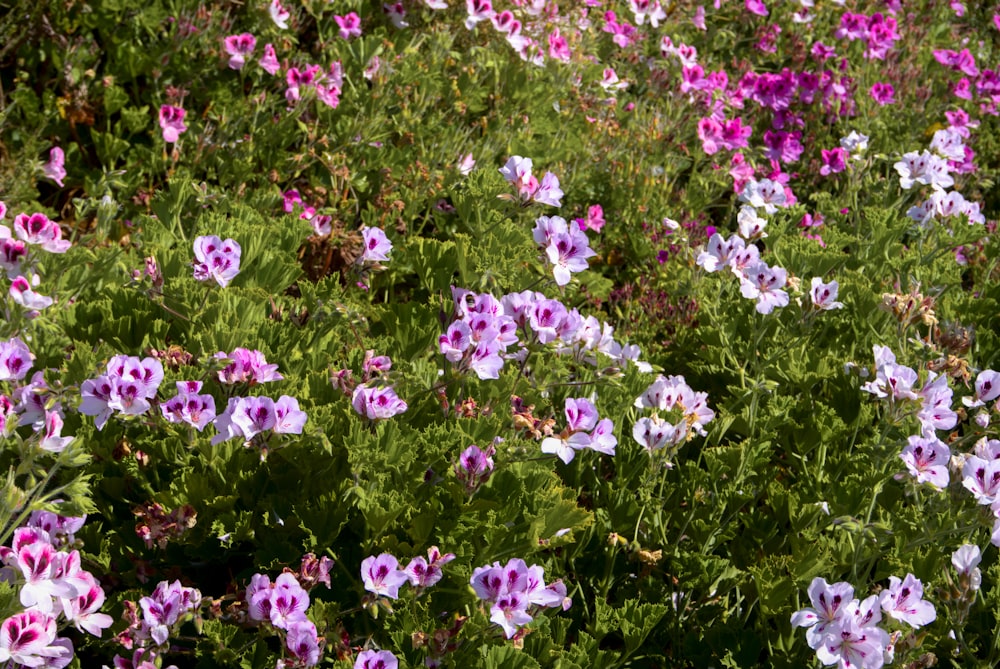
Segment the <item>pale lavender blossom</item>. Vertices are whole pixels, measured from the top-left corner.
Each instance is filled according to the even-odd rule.
[[[923,595],[923,584],[912,574],[908,574],[902,581],[897,577],[891,575],[888,589],[882,592],[879,600],[883,611],[891,617],[906,623],[915,628],[928,624],[936,619],[936,614],[933,604],[922,599]]]
[[[199,281],[206,281],[213,278],[221,287],[225,287],[240,273],[241,247],[234,239],[223,240],[214,235],[196,237],[194,244],[194,252],[196,259],[194,266],[194,278]]]
[[[398,568],[398,561],[394,556],[388,553],[383,553],[378,556],[371,556],[362,561],[361,568],[361,576],[366,590],[380,596],[384,596],[394,599],[398,598],[398,592],[400,587],[409,581],[408,575]]]
[[[390,651],[378,650],[363,650],[358,655],[352,669],[398,669],[398,660]]]
[[[352,398],[352,406],[358,414],[370,420],[387,419],[406,411],[408,407],[407,403],[398,397],[392,387],[380,388],[369,387],[364,385],[360,385],[355,388]]]
[[[388,254],[392,251],[393,246],[381,228],[365,226],[362,229],[363,242],[364,248],[358,262],[364,264],[371,264],[379,262],[385,262],[389,260]]]
[[[5,342],[0,342],[0,381],[20,380],[24,378],[32,365],[33,356],[25,343],[19,337],[13,337]]]

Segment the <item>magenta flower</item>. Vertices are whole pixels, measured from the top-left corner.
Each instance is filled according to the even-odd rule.
[[[745,8],[750,12],[756,15],[764,17],[768,16],[769,12],[766,6],[762,0],[745,0]]]
[[[596,204],[589,207],[585,218],[574,219],[574,222],[577,223],[581,230],[591,229],[596,232],[600,232],[606,223],[604,216],[603,209],[600,204]]]
[[[845,149],[840,147],[830,150],[822,149],[821,153],[823,165],[820,169],[820,174],[825,176],[842,172],[846,170],[847,162],[849,155]]]
[[[194,278],[199,281],[213,279],[222,287],[226,287],[230,281],[238,275],[240,270],[241,248],[239,244],[231,239],[222,240],[215,235],[196,237],[194,244],[194,251],[196,259],[194,266]]]
[[[339,35],[343,40],[348,40],[354,37],[360,37],[362,33],[361,28],[361,20],[356,12],[351,12],[344,16],[340,16],[336,15],[333,17],[339,28]]]
[[[298,663],[294,666],[311,667],[319,664],[322,652],[316,627],[311,621],[306,619],[292,622],[287,625],[286,647]]]
[[[33,291],[31,284],[25,276],[21,275],[16,277],[12,280],[9,292],[12,299],[18,304],[28,309],[37,311],[52,305],[54,301],[51,297],[41,295]],[[38,275],[33,275],[32,279],[37,283],[38,279]]]
[[[366,590],[380,596],[384,596],[394,599],[398,598],[398,593],[400,586],[409,581],[408,575],[398,568],[398,561],[394,556],[388,553],[383,553],[376,557],[371,556],[362,561],[361,568],[361,575]]]
[[[67,175],[64,165],[65,159],[63,150],[58,147],[53,147],[50,151],[50,160],[42,166],[43,173],[48,178],[54,181],[58,186],[63,187],[63,180]]]
[[[244,34],[227,36],[224,41],[224,46],[225,50],[230,57],[228,64],[229,68],[236,70],[240,70],[245,64],[246,58],[254,51],[256,44],[256,39],[251,33],[242,33]]]
[[[182,108],[169,105],[162,105],[159,111],[159,123],[162,130],[163,140],[168,143],[173,143],[178,141],[179,135],[188,129],[184,124],[184,118],[187,112]]]
[[[890,105],[896,102],[894,95],[895,91],[893,86],[889,83],[877,82],[871,87],[870,93],[875,102],[881,106]]]

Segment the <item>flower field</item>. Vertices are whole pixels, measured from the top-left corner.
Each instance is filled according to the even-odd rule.
[[[996,667],[1000,651],[1000,5],[954,0],[247,0],[6,1],[0,19],[0,478],[0,668],[231,669],[597,668]]]

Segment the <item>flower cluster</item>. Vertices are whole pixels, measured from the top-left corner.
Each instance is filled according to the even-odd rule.
[[[212,421],[218,433],[210,440],[213,445],[235,438],[242,438],[246,447],[256,443],[266,454],[266,446],[271,434],[301,434],[308,416],[299,409],[298,401],[292,397],[283,394],[277,401],[265,396],[229,398],[226,410]]]
[[[536,220],[533,236],[535,241],[543,251],[546,259],[550,265],[557,285],[564,286],[570,282],[571,274],[584,271],[589,267],[587,259],[597,254],[590,247],[586,233],[577,225],[568,225],[564,218],[557,216],[542,216]]]
[[[566,464],[573,460],[577,451],[587,449],[614,456],[617,440],[613,433],[613,423],[609,418],[599,419],[596,407],[591,401],[585,398],[566,398],[564,410],[568,425],[556,436],[549,436],[542,441],[541,448],[542,453],[555,454]]]
[[[868,59],[885,60],[888,53],[900,36],[897,32],[897,23],[894,18],[885,16],[881,13],[876,13],[871,16],[846,12],[841,17],[839,28],[834,33],[835,37],[852,41],[859,39],[865,43],[866,48],[863,55]]]
[[[361,574],[365,589],[377,596],[384,596],[393,599],[398,598],[399,588],[407,583],[421,591],[439,582],[443,577],[442,566],[454,560],[456,556],[452,553],[442,554],[436,545],[427,550],[427,558],[420,556],[412,558],[405,568],[400,569],[398,559],[390,553],[383,553],[377,556],[370,556],[361,562]]]
[[[273,583],[266,574],[254,574],[245,594],[249,619],[257,623],[268,623],[283,635],[288,656],[278,662],[277,669],[295,669],[316,666],[322,657],[324,641],[318,634],[315,624],[307,618],[306,611],[310,602],[309,594],[292,571],[286,570]],[[324,558],[326,565],[320,564],[321,569],[325,568],[325,582],[329,584],[329,558]]]
[[[156,666],[153,662],[169,649],[169,637],[176,633],[183,623],[193,617],[197,617],[202,600],[201,594],[197,589],[182,586],[180,581],[161,581],[151,595],[141,598],[137,604],[130,601],[124,602],[125,609],[124,616],[129,626],[117,635],[117,640],[125,649],[134,651],[132,667]],[[115,656],[115,666],[129,666],[126,659]]]
[[[661,375],[633,402],[636,408],[653,410],[653,415],[639,418],[633,428],[633,438],[652,454],[667,447],[675,447],[693,438],[695,434],[706,436],[704,426],[715,417],[714,411],[707,406],[707,394],[703,392],[696,392],[687,385],[683,376],[674,376],[666,377]],[[660,411],[679,413],[681,418],[674,424],[660,416]]]
[[[478,294],[462,289],[452,287],[455,318],[445,333],[439,337],[439,352],[460,371],[473,370],[480,379],[497,379],[504,364],[503,355],[511,345],[518,344],[517,325],[513,318],[505,313],[504,305],[489,293]]]
[[[791,616],[793,626],[806,627],[806,641],[824,665],[838,664],[842,667],[857,667],[861,669],[878,669],[893,660],[893,648],[890,634],[880,626],[883,612],[894,620],[907,624],[916,629],[935,620],[936,614],[933,604],[923,600],[923,583],[910,573],[902,580],[892,575],[888,588],[863,600],[854,599],[854,587],[845,582],[830,584],[821,577],[814,578],[808,590],[812,606],[799,610]]]
[[[17,665],[58,669],[66,666],[73,660],[73,645],[68,638],[56,637],[61,621],[99,638],[112,623],[111,617],[99,611],[105,601],[105,593],[91,573],[81,568],[81,559],[78,550],[65,551],[75,543],[74,533],[82,527],[86,517],[65,517],[49,512],[34,512],[26,526],[15,530],[10,547],[0,547],[0,579],[10,583],[19,589],[19,600],[24,610],[9,617],[0,624],[0,663],[12,662]]]
[[[315,207],[304,202],[298,190],[294,189],[283,192],[283,209],[285,213],[292,213],[297,209],[302,209],[299,215],[299,219],[308,221],[312,227],[316,235],[323,237],[332,233],[332,216],[329,214],[318,214]]]
[[[116,355],[107,363],[106,374],[84,381],[80,389],[82,401],[78,409],[81,414],[95,417],[95,425],[100,431],[114,412],[129,416],[145,414],[151,406],[164,375],[162,364],[156,359],[148,357],[141,360],[134,356]]]
[[[540,183],[532,174],[533,163],[531,159],[513,155],[499,171],[506,181],[514,186],[517,192],[516,200],[525,205],[534,202],[560,207],[563,194],[557,177],[552,172],[546,172]]]
[[[894,411],[901,412],[913,411],[921,425],[921,434],[927,437],[933,437],[935,430],[951,430],[956,424],[959,416],[951,409],[952,399],[952,391],[947,382],[947,376],[929,372],[925,383],[917,389],[918,375],[915,370],[897,363],[894,353],[887,347],[875,345],[873,349],[875,361],[875,379],[862,385],[862,390],[882,399],[886,399]]]
[[[596,353],[607,355],[622,367],[631,361],[640,371],[651,372],[651,366],[637,359],[640,353],[638,346],[618,343],[613,337],[613,328],[591,316],[584,318],[577,309],[567,309],[561,302],[534,291],[506,294],[498,300],[489,293],[479,294],[452,286],[455,320],[439,339],[439,351],[462,371],[473,369],[481,379],[497,378],[506,358],[523,360],[529,343],[553,344],[557,353],[568,354],[596,366],[598,362]],[[508,346],[520,344],[519,351],[507,353]]]
[[[328,107],[334,109],[339,106],[340,96],[343,86],[343,69],[340,61],[334,61],[326,72],[319,64],[305,65],[301,68],[289,67],[285,76],[286,86],[285,97],[288,103],[293,105],[301,99],[304,91],[314,91],[317,99]]]
[[[283,380],[283,376],[277,371],[278,365],[268,363],[260,351],[237,347],[232,353],[218,352],[214,356],[216,360],[230,361],[218,373],[218,378],[221,383],[226,384],[246,383],[250,387],[262,383]]]
[[[60,254],[65,253],[71,245],[70,241],[62,239],[61,227],[42,213],[25,214],[21,213],[13,219],[13,233],[6,225],[0,225],[0,266],[11,280],[9,294],[17,304],[29,310],[29,316],[37,315],[38,311],[52,305],[54,300],[35,291],[41,281],[31,247],[37,247],[46,252]],[[6,206],[0,201],[0,220],[6,214]]]
[[[544,579],[543,568],[537,565],[527,566],[524,560],[514,558],[502,567],[499,562],[474,569],[470,584],[480,599],[490,604],[490,620],[500,626],[508,639],[513,638],[521,626],[531,623],[540,608],[562,607],[565,611],[571,606],[566,587],[560,579],[546,586]]]
[[[169,423],[187,423],[201,432],[205,426],[216,418],[216,410],[214,397],[209,394],[198,394],[202,387],[202,381],[182,381],[176,383],[177,393],[174,397],[161,404],[160,409],[164,417]]]
[[[238,275],[240,270],[241,248],[237,242],[231,239],[222,240],[215,235],[196,237],[194,244],[194,252],[196,260],[194,264],[194,278],[199,281],[215,280],[219,286],[224,287]]]

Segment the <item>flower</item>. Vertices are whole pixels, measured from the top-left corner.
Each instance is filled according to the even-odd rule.
[[[215,235],[197,237],[194,242],[194,251],[197,262],[194,263],[194,278],[199,281],[213,279],[222,287],[226,287],[230,281],[238,275],[240,270],[241,248],[239,244],[231,239],[222,240]]]
[[[876,82],[871,88],[870,93],[875,102],[881,106],[893,104],[896,102],[894,95],[895,91],[892,85],[888,83]]]
[[[398,591],[401,586],[409,581],[409,576],[403,571],[398,568],[398,561],[394,556],[388,553],[383,553],[376,557],[372,555],[361,562],[361,574],[365,589],[377,595],[382,595],[394,599],[398,598]]]
[[[364,247],[363,253],[360,257],[358,262],[364,264],[372,264],[378,262],[389,261],[388,253],[392,251],[393,246],[382,229],[375,227],[363,226],[362,232]]]
[[[908,624],[916,629],[937,619],[933,604],[922,599],[923,587],[919,579],[908,573],[902,581],[897,577],[891,575],[889,588],[882,592],[879,600],[883,611],[892,617]]]
[[[15,236],[26,244],[39,245],[46,251],[59,254],[64,253],[70,248],[71,244],[70,240],[63,240],[60,226],[42,213],[35,213],[30,215],[22,213],[16,216],[13,223],[13,229]],[[0,237],[3,237],[5,226],[0,226]]]
[[[780,289],[785,285],[787,278],[787,273],[785,269],[776,267],[769,267],[763,262],[758,262],[757,264],[747,268],[741,278],[741,294],[748,299],[756,299],[757,303],[755,309],[762,314],[770,314],[775,307],[785,307],[789,301],[787,293]]]
[[[50,151],[50,160],[42,166],[43,173],[48,178],[54,181],[58,186],[63,187],[63,180],[67,174],[64,165],[65,159],[63,150],[58,147],[53,147]]]
[[[835,301],[837,297],[839,285],[835,280],[825,284],[820,277],[813,277],[811,281],[810,297],[815,308],[822,310],[830,310],[843,308],[843,303]]]
[[[333,17],[339,28],[339,36],[343,39],[347,40],[353,37],[360,37],[362,33],[361,28],[361,22],[360,18],[356,12],[351,12],[344,16],[336,15]]]
[[[381,388],[374,388],[363,385],[359,385],[355,388],[352,399],[352,406],[358,414],[372,420],[390,418],[406,411],[408,407],[405,401],[401,400],[391,387]]]
[[[162,105],[159,111],[159,123],[162,130],[162,136],[164,141],[168,143],[173,143],[178,141],[179,135],[188,129],[183,122],[186,112],[183,108],[167,105]]]
[[[4,342],[0,342],[0,381],[20,380],[24,378],[31,367],[33,356],[24,342],[19,337],[14,337]]]
[[[398,669],[398,659],[389,651],[364,650],[359,653],[355,661],[353,669]]]
[[[254,51],[256,44],[256,39],[251,33],[242,33],[244,34],[227,36],[224,40],[224,46],[225,50],[230,56],[228,63],[229,68],[236,70],[240,70],[245,64],[246,57]]]
[[[795,612],[791,618],[791,625],[807,628],[806,639],[810,647],[815,650],[822,644],[827,629],[838,625],[845,617],[847,606],[853,599],[854,589],[849,583],[841,582],[831,585],[823,578],[815,576],[808,589],[808,593],[812,606]]]
[[[271,75],[275,75],[280,68],[280,65],[277,59],[275,50],[272,44],[269,43],[264,45],[264,55],[258,62],[259,66]]]
[[[909,436],[907,445],[899,456],[906,465],[911,475],[915,477],[918,483],[928,483],[940,490],[946,488],[949,482],[949,474],[948,467],[951,456],[950,448],[939,440],[933,437]]]
[[[284,8],[279,0],[272,0],[269,6],[269,15],[277,27],[283,30],[288,28],[288,21],[290,17],[290,13]]]
[[[957,572],[961,580],[965,581],[972,590],[978,590],[981,585],[982,576],[978,566],[981,561],[981,552],[977,545],[965,544],[953,553],[951,561]]]

